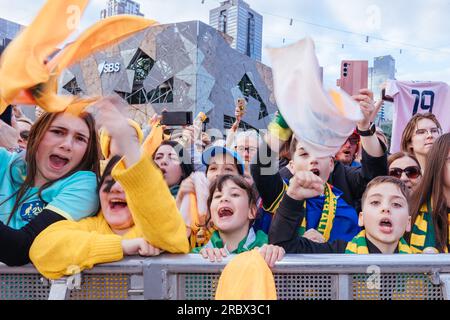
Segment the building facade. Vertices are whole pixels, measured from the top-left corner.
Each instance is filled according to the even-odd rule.
[[[101,19],[105,19],[105,18],[117,15],[126,14],[141,16],[144,16],[144,14],[140,12],[140,4],[136,2],[129,0],[108,0],[108,6],[107,8],[102,10],[101,13]]]
[[[6,47],[24,27],[21,25],[11,21],[0,18],[0,55]]]
[[[232,49],[223,34],[211,27],[199,21],[190,21],[181,23],[153,26],[132,36],[118,44],[87,58],[64,72],[60,80],[60,91],[67,93],[94,96],[117,93],[129,103],[129,116],[144,125],[155,112],[159,114],[165,109],[169,111],[191,111],[195,115],[201,112],[205,112],[210,120],[205,127],[218,129],[222,132],[231,126],[234,119],[235,100],[244,97],[247,101],[247,112],[241,122],[241,127],[259,129],[266,128],[269,122],[269,116],[276,111],[271,68]]]
[[[233,40],[231,47],[248,56],[256,60],[261,61],[262,49],[262,45],[263,17],[255,11],[250,8],[249,5],[242,0],[229,0],[221,2],[221,6],[210,11],[210,19],[209,24],[216,29],[231,36]]]

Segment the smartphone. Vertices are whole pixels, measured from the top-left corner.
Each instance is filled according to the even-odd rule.
[[[161,123],[162,125],[175,126],[179,126],[192,125],[193,123],[193,113],[191,112],[178,111],[174,112],[163,111],[162,114],[162,118]]]
[[[10,126],[11,126],[12,120],[12,116],[13,108],[10,104],[0,116],[0,119]]]
[[[386,90],[384,87],[381,92],[382,98],[383,101],[394,102],[394,99],[391,97],[386,95]]]
[[[364,60],[343,60],[341,63],[341,77],[338,82],[340,87],[351,96],[359,94],[360,89],[368,88],[368,61]]]

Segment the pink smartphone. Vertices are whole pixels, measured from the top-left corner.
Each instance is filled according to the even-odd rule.
[[[359,94],[360,89],[368,88],[368,61],[358,60],[343,60],[341,63],[341,77],[338,84],[342,89],[350,95],[354,95]]]

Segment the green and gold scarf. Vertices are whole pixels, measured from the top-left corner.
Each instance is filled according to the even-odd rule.
[[[326,182],[325,189],[325,200],[320,221],[316,230],[321,233],[325,239],[325,242],[329,240],[332,227],[336,211],[337,203],[337,199],[335,195],[332,191],[331,185]],[[306,231],[307,221],[306,214],[300,226],[299,231],[300,235],[303,235]],[[306,209],[306,200],[304,203]]]
[[[363,230],[348,243],[345,252],[347,254],[369,254],[366,237],[366,233],[365,230]],[[400,254],[409,254],[413,253],[410,247],[407,243],[403,238],[400,238],[398,245],[398,250]]]
[[[411,234],[410,244],[412,249],[414,253],[421,253],[426,248],[430,247],[435,248],[436,245],[434,231],[431,235],[428,231],[428,222],[432,223],[432,210],[431,199],[428,199],[426,203],[423,204],[417,217],[416,218]],[[449,238],[450,236],[450,213],[448,216]],[[445,249],[445,253],[449,253],[447,247]],[[447,242],[450,244],[450,241]]]

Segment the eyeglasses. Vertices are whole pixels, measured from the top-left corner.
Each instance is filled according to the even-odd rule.
[[[435,128],[425,129],[417,129],[415,132],[416,135],[420,136],[427,135],[425,134],[429,133],[434,136],[437,136],[441,134],[441,129],[434,127]]]
[[[257,147],[249,147],[239,146],[235,148],[240,152],[245,152],[243,151],[251,152],[255,152],[257,151]]]
[[[392,176],[400,179],[402,175],[403,172],[405,172],[406,176],[411,179],[415,179],[419,177],[421,174],[420,168],[416,166],[410,166],[403,169],[395,167],[394,167],[389,170],[389,176]]]

